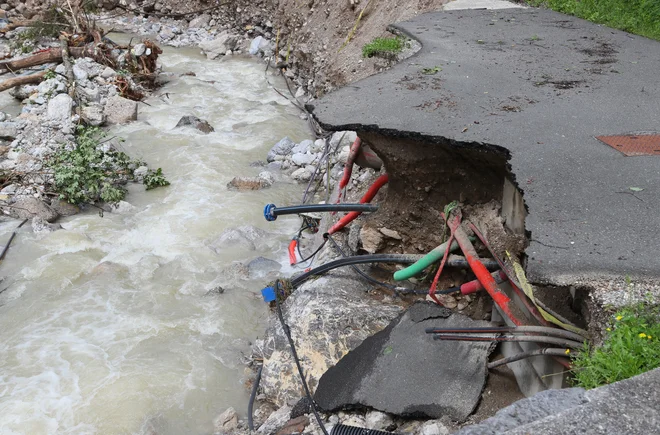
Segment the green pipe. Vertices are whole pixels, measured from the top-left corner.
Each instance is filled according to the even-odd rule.
[[[395,281],[400,281],[408,279],[421,273],[425,269],[443,258],[447,245],[447,241],[435,248],[426,255],[416,262],[408,267],[399,271],[395,272],[393,277]],[[459,246],[455,240],[451,245],[450,252],[457,250]],[[475,241],[475,237],[470,237],[471,241]]]

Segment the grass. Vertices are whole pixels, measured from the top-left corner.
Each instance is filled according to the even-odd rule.
[[[400,37],[389,37],[385,38],[376,38],[369,43],[363,46],[362,53],[364,58],[370,58],[374,56],[381,57],[392,57],[403,50],[405,43],[404,39]]]
[[[577,16],[595,22],[660,41],[660,1],[656,0],[525,0],[533,6],[543,6],[564,13]]]
[[[575,385],[588,389],[594,388],[632,377],[660,366],[660,308],[640,305],[636,307],[623,309],[614,316],[607,330],[607,335],[602,346],[594,349],[587,348],[580,352],[573,361]]]

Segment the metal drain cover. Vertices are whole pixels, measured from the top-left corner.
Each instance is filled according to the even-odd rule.
[[[628,134],[630,135],[608,136],[598,136],[595,138],[628,156],[641,156],[656,155],[660,156],[660,134]]]

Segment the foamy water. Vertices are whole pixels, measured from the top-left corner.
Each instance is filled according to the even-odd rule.
[[[245,262],[259,255],[284,262],[286,242],[298,225],[294,219],[266,223],[261,213],[265,203],[288,204],[299,200],[301,189],[296,185],[280,183],[267,190],[241,193],[226,190],[226,183],[236,175],[255,175],[262,169],[249,166],[252,161],[264,159],[269,147],[285,135],[299,141],[310,136],[294,107],[267,86],[263,64],[253,59],[238,58],[209,62],[194,49],[169,50],[161,57],[166,71],[175,73],[171,81],[139,107],[139,121],[113,130],[112,134],[126,138],[123,148],[129,155],[145,160],[152,167],[162,167],[172,186],[145,192],[143,186],[132,185],[127,200],[136,208],[124,214],[105,213],[102,219],[95,208],[61,221],[64,229],[50,234],[33,234],[28,225],[21,230],[0,270],[4,280],[0,285],[0,327],[0,434],[200,434],[212,432],[212,419],[231,405],[243,413],[248,403],[241,355],[249,352],[249,342],[263,333],[267,310],[258,293],[264,282],[242,279],[226,269],[234,262]],[[252,224],[272,233],[270,249],[258,252],[231,248],[215,253],[209,246],[226,228]],[[181,116],[191,114],[207,120],[217,131],[206,136],[189,130],[172,130]],[[6,240],[17,222],[0,224],[1,240]],[[208,289],[220,283],[226,289],[224,294],[206,295]],[[179,77],[179,73],[194,71],[196,76]],[[282,86],[277,77],[269,76],[270,81]]]

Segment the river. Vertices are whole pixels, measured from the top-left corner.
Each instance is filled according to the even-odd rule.
[[[287,241],[297,228],[296,219],[283,219],[267,224],[261,212],[265,203],[292,204],[299,200],[302,188],[283,181],[266,190],[245,192],[228,191],[225,184],[237,175],[256,175],[262,170],[249,164],[263,159],[271,146],[286,134],[297,142],[310,136],[306,123],[299,118],[297,109],[268,86],[262,61],[237,56],[220,61],[209,61],[195,49],[166,49],[160,60],[172,80],[139,106],[139,121],[110,129],[110,134],[126,138],[122,148],[132,157],[141,158],[152,167],[162,167],[172,186],[146,191],[142,185],[130,185],[126,200],[135,207],[122,213],[99,213],[93,207],[78,215],[60,220],[63,229],[49,234],[34,234],[27,224],[20,232],[1,266],[0,303],[0,434],[212,434],[214,418],[231,405],[244,415],[247,406],[246,375],[241,356],[249,353],[250,341],[263,333],[268,312],[258,293],[264,280],[247,280],[230,265],[263,256],[285,263]],[[209,246],[226,228],[252,224],[270,232],[268,247],[258,251],[230,246],[214,252]],[[191,114],[206,120],[216,129],[209,135],[173,128],[181,116]],[[0,223],[1,240],[7,239],[17,222]],[[226,291],[222,294],[205,294],[219,282]],[[284,87],[279,77],[269,76],[270,81]],[[196,76],[180,76],[192,70]]]

